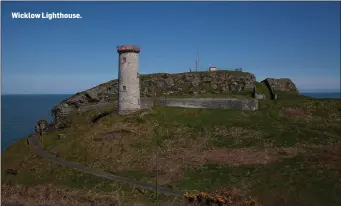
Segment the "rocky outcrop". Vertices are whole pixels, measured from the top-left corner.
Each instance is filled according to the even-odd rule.
[[[294,92],[298,93],[298,90],[293,82],[288,78],[282,78],[278,79],[270,78],[266,78],[266,79],[261,82],[263,82],[267,84],[271,87],[274,92]]]
[[[41,134],[48,129],[49,125],[47,120],[40,120],[36,123],[35,130],[36,132],[40,134]]]
[[[204,96],[208,94],[243,94],[251,97],[256,84],[256,80],[255,75],[246,72],[234,71],[218,71],[214,72],[194,72],[175,74],[159,73],[140,76],[141,92],[141,98],[156,97]],[[92,105],[96,104],[98,105],[116,101],[118,96],[118,80],[112,80],[87,90],[78,93],[63,101],[52,109],[52,114],[56,124],[64,121],[71,110],[86,108]],[[270,85],[269,88],[275,92],[278,90],[283,92],[290,91],[298,92],[293,82],[289,79],[272,79],[268,78],[261,83]]]
[[[287,93],[293,95],[298,95],[299,93],[299,92],[295,85],[290,79],[286,78],[275,79],[273,78],[267,78],[262,81],[262,83],[263,83],[267,86],[270,92],[272,100],[273,99],[278,99],[275,97],[279,94],[283,93]]]
[[[140,76],[141,92],[141,97],[155,97],[178,96],[190,96],[208,94],[231,93],[242,93],[248,92],[252,93],[252,90],[255,84],[255,77],[252,73],[233,71],[219,71],[215,72],[195,72],[175,74],[159,73],[155,74],[143,75]],[[112,80],[82,92],[80,92],[63,101],[52,109],[52,115],[56,123],[61,122],[73,109],[82,108],[88,105],[95,104],[101,102],[107,102],[116,100],[118,95],[118,80]]]

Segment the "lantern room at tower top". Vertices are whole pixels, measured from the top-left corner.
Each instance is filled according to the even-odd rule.
[[[117,46],[117,51],[119,54],[127,52],[131,52],[140,53],[140,48],[139,46],[131,45],[120,45],[122,46]]]

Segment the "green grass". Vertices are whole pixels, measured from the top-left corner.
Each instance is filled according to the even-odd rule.
[[[340,198],[338,194],[340,187],[338,182],[340,178],[340,173],[338,169],[329,170],[324,168],[315,168],[311,167],[315,162],[312,161],[308,162],[306,157],[300,155],[295,157],[283,159],[282,161],[262,166],[258,165],[252,166],[225,166],[210,164],[205,165],[202,167],[185,170],[185,180],[177,184],[176,187],[186,190],[190,190],[209,191],[221,187],[229,188],[230,187],[242,188],[247,186],[250,190],[250,194],[260,197],[265,196],[267,197],[262,201],[267,205],[274,201],[279,197],[285,195],[298,193],[301,198],[301,205],[338,205]]]
[[[330,134],[335,136],[339,136],[340,126],[340,118],[339,114],[340,110],[340,100],[336,99],[299,99],[301,100],[291,101],[289,100],[277,101],[272,110],[270,114],[274,119],[282,124],[285,124],[289,126],[298,127],[304,129],[312,130],[322,132],[326,132]]]
[[[73,189],[88,192],[112,195],[118,193],[122,201],[130,205],[137,202],[144,203],[148,205],[156,205],[155,192],[143,190],[143,194],[132,186],[119,182],[111,181],[98,177],[92,175],[79,172],[66,167],[47,162],[47,161],[33,154],[24,140],[21,140],[3,153],[2,158],[2,170],[1,174],[2,180],[2,184],[8,184],[13,185],[17,184],[32,187],[42,185],[54,185],[60,188]],[[149,177],[148,174],[137,171],[123,171],[116,174],[118,175],[141,181]],[[173,201],[174,198],[171,198],[162,194],[159,194],[159,200],[164,202]],[[13,175],[5,173],[6,168],[17,169],[18,173],[17,175]],[[25,151],[24,160],[22,154],[16,152],[14,151]],[[14,159],[18,161],[10,161]]]
[[[239,141],[235,136],[215,136],[214,141],[215,146],[235,147],[237,146],[242,147],[254,145],[259,145],[265,142],[272,143],[278,146],[286,147],[293,146],[298,143],[312,143],[316,144],[323,143],[326,141],[337,141],[338,137],[332,138],[322,138],[313,131],[305,131],[307,126],[301,122],[302,127],[296,127],[289,121],[295,121],[287,119],[282,119],[281,122],[276,122],[271,119],[267,118],[267,111],[261,110],[254,112],[245,111],[247,112],[213,109],[201,109],[191,110],[180,108],[172,108],[160,107],[155,109],[158,112],[147,117],[158,121],[162,127],[176,127],[183,126],[193,128],[197,132],[211,129],[211,128],[220,126],[224,128],[240,127],[250,131],[244,131],[243,137],[249,135],[250,138],[246,138]],[[334,125],[326,126],[332,128],[326,132],[333,134],[337,131],[337,124]],[[317,124],[326,124],[323,120],[315,122]],[[314,125],[311,126],[313,129]]]
[[[274,93],[278,94],[278,99],[283,100],[294,100],[292,99],[297,100],[295,99],[300,98],[299,94],[296,92],[285,92],[277,91]]]

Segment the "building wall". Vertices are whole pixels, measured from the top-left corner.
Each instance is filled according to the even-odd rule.
[[[126,52],[128,53],[123,53],[119,55],[119,84],[118,113],[121,114],[126,114],[137,110],[141,108],[140,105],[140,88],[138,68],[138,54],[133,52]]]
[[[208,69],[210,70],[208,71],[212,72],[218,70],[214,67],[212,67]]]

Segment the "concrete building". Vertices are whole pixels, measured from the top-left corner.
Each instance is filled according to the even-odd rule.
[[[217,71],[216,67],[212,66],[210,67],[209,68],[209,72],[212,72]]]
[[[139,66],[138,59],[138,55],[140,52],[140,47],[132,45],[124,45],[120,46],[117,46],[117,51],[119,54],[119,61],[118,78],[119,82],[118,93],[118,114],[123,115],[131,113],[136,111],[141,108],[140,103],[140,85],[138,68]]]

